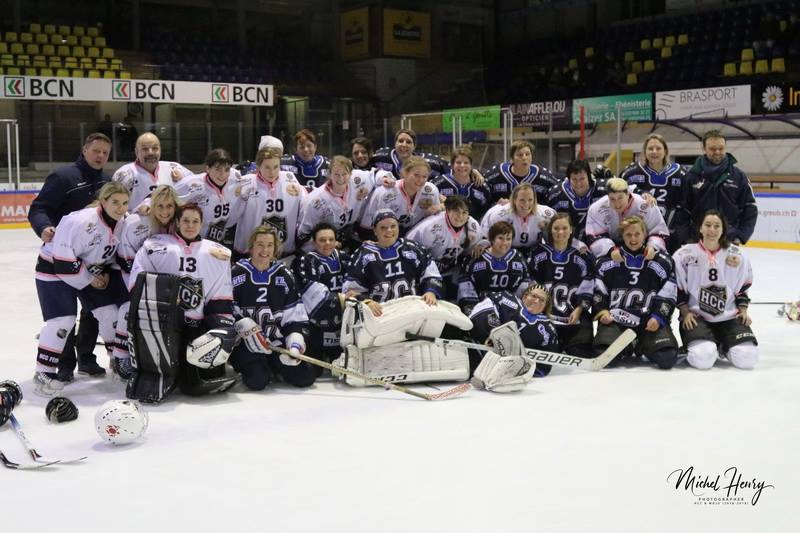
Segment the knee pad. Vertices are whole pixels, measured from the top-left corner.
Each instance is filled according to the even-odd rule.
[[[731,347],[727,353],[728,358],[735,367],[743,369],[753,369],[758,362],[759,354],[758,348],[754,343],[748,342]]]
[[[118,317],[118,309],[116,305],[112,304],[91,310],[98,323],[98,332],[100,336],[107,345],[113,344],[115,337],[115,323]]]
[[[677,350],[674,348],[666,348],[659,350],[657,350],[646,356],[654,363],[661,369],[671,369],[677,361]]]
[[[692,367],[703,370],[707,370],[712,368],[718,356],[718,351],[716,343],[708,340],[699,340],[690,342],[687,348],[688,350],[687,360]]]

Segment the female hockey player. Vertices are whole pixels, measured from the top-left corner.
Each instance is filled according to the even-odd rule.
[[[646,242],[648,259],[652,258],[656,250],[666,251],[666,242],[669,236],[669,231],[658,208],[649,204],[644,198],[637,194],[629,192],[627,181],[617,178],[611,178],[606,183],[607,196],[596,201],[589,207],[586,225],[586,236],[590,249],[595,256],[599,258],[614,250],[615,246],[621,243],[621,221],[627,217],[636,216],[641,218],[649,231]],[[614,254],[617,261],[621,260],[620,255]]]
[[[549,207],[537,203],[537,196],[531,183],[521,183],[515,187],[511,195],[510,203],[496,205],[489,209],[481,221],[481,228],[484,235],[488,235],[489,229],[495,222],[502,221],[510,223],[515,230],[512,246],[521,249],[529,249],[537,244],[541,230],[556,212]],[[489,242],[485,238],[482,244],[488,246]]]
[[[258,169],[255,174],[249,174],[243,177],[240,193],[230,207],[233,212],[241,212],[235,232],[234,245],[234,253],[242,257],[246,254],[250,236],[256,227],[266,224],[276,227],[280,239],[283,243],[282,254],[289,255],[294,253],[296,231],[299,218],[301,201],[306,191],[291,173],[280,170],[281,152],[274,148],[264,148],[257,153],[256,162]]]
[[[458,293],[458,303],[464,313],[468,315],[476,304],[490,293],[505,291],[520,295],[528,285],[529,274],[527,261],[520,251],[511,247],[514,236],[514,227],[509,223],[502,220],[493,224],[489,230],[488,238],[492,245],[467,266],[459,282]]]
[[[451,159],[451,171],[441,175],[431,180],[438,189],[440,194],[445,197],[460,195],[467,199],[469,206],[469,215],[479,221],[489,207],[490,194],[483,177],[473,165],[471,148],[467,145],[462,145],[452,152]]]
[[[314,227],[311,233],[314,250],[295,258],[292,269],[297,281],[297,287],[301,294],[311,325],[311,334],[308,338],[309,351],[314,354],[319,354],[323,359],[332,360],[341,354],[340,335],[344,295],[341,290],[349,263],[349,255],[337,249],[336,233],[333,226],[323,221]]]
[[[533,163],[534,146],[529,142],[524,140],[513,141],[509,150],[510,160],[496,165],[484,174],[491,195],[490,206],[502,199],[507,199],[518,185],[524,183],[530,184],[535,192],[540,198],[545,199],[547,191],[559,182],[547,168]]]
[[[562,212],[553,216],[545,230],[545,242],[538,245],[531,253],[530,268],[531,281],[544,285],[547,289],[552,303],[550,313],[565,353],[582,357],[592,357],[593,326],[589,312],[593,296],[594,282],[594,257],[589,253],[582,253],[572,245],[572,236],[575,230],[569,213]]]
[[[230,257],[230,251],[222,245],[201,237],[203,211],[198,205],[189,204],[179,208],[175,233],[153,235],[146,240],[135,256],[129,280],[130,297],[129,345],[136,360],[136,370],[132,373],[127,392],[129,398],[153,402],[161,402],[177,385],[185,394],[200,395],[224,391],[235,383],[235,378],[225,375],[224,364],[237,337],[233,328],[233,314]],[[120,365],[123,377],[133,369]]]
[[[369,138],[360,136],[353,139],[350,144],[351,152],[351,160],[353,168],[359,170],[371,170],[373,167],[372,157],[374,152],[372,142]]]
[[[270,226],[258,226],[248,239],[249,257],[241,260],[233,267],[232,273],[236,331],[243,340],[233,351],[230,361],[237,372],[241,373],[244,384],[251,390],[263,390],[277,374],[286,382],[297,387],[311,386],[318,374],[309,363],[300,361],[284,354],[273,354],[269,349],[269,345],[282,346],[291,352],[304,353],[309,331],[309,320],[293,274],[281,261],[275,261],[280,254],[281,243],[275,228]]]
[[[620,175],[629,185],[635,186],[635,191],[645,197],[649,195],[654,197],[660,211],[669,229],[668,249],[669,253],[673,253],[682,245],[687,242],[689,235],[690,213],[682,207],[683,195],[683,184],[685,172],[680,164],[673,162],[669,163],[669,149],[666,141],[661,135],[654,133],[646,136],[642,149],[642,157],[640,161],[634,161],[624,169]]]
[[[317,139],[313,132],[307,129],[302,129],[295,134],[295,154],[283,156],[281,160],[281,170],[293,173],[300,184],[310,191],[324,182],[328,173],[329,165],[329,160],[317,153]]]
[[[397,214],[389,209],[383,209],[374,214],[373,229],[378,241],[363,244],[354,254],[341,291],[347,293],[351,291],[362,298],[376,317],[382,314],[380,303],[396,298],[412,295],[421,295],[426,304],[434,306],[437,300],[443,296],[442,278],[436,265],[425,248],[417,243],[400,237],[400,228]]]
[[[409,157],[416,156],[423,158],[427,162],[430,169],[429,174],[434,178],[449,171],[447,163],[436,155],[416,151],[416,133],[409,129],[401,129],[396,132],[394,139],[394,148],[383,147],[376,151],[372,158],[373,164],[378,169],[390,171],[398,180],[404,177],[403,169]]]
[[[475,341],[481,343],[486,342],[494,328],[508,322],[514,322],[523,346],[527,348],[537,348],[554,352],[561,352],[559,337],[548,317],[550,302],[547,290],[543,285],[530,284],[521,297],[507,291],[490,293],[474,307],[469,317],[473,324],[470,334]],[[534,377],[545,377],[550,371],[550,365],[537,364]],[[480,362],[477,351],[470,349],[470,365],[473,372]]]
[[[593,177],[589,163],[585,160],[574,160],[568,164],[566,171],[567,176],[557,185],[548,191],[545,203],[557,212],[566,212],[570,215],[574,229],[574,238],[585,241],[585,232],[586,220],[589,208],[592,203],[606,196],[605,183]]]
[[[637,332],[636,353],[645,357],[662,369],[670,369],[677,361],[677,344],[669,323],[676,301],[676,288],[673,262],[670,256],[660,251],[655,252],[652,258],[648,260],[646,248],[647,228],[641,217],[633,216],[623,219],[619,226],[623,241],[619,251],[623,261],[617,261],[609,256],[598,259],[592,311],[599,322],[594,341],[595,355],[599,354],[617,338],[624,328],[634,328]],[[618,363],[631,350],[627,350],[613,359],[612,364]]]
[[[362,215],[360,227],[363,240],[373,238],[369,231],[373,226],[373,222],[377,212],[386,209],[393,211],[398,219],[401,235],[405,235],[408,230],[426,217],[440,212],[444,209],[440,202],[439,192],[435,185],[428,181],[431,171],[431,166],[426,160],[418,156],[410,156],[405,162],[402,171],[403,178],[394,183],[392,187],[379,187],[374,190]]]
[[[739,247],[730,243],[727,238],[728,226],[724,217],[719,211],[711,210],[706,212],[698,228],[702,240],[697,243],[684,245],[674,256],[678,289],[678,305],[680,316],[680,332],[684,346],[688,351],[687,360],[692,367],[709,370],[716,362],[718,353],[723,353],[735,367],[751,370],[757,364],[759,355],[756,339],[750,326],[751,322],[748,312],[749,299],[747,292],[752,282],[752,271],[750,263]]]
[[[124,289],[119,271],[111,268],[115,260],[121,227],[118,223],[128,212],[129,190],[119,182],[108,182],[99,190],[97,201],[85,208],[63,217],[57,226],[53,240],[42,245],[36,267],[36,284],[39,301],[45,323],[40,332],[36,368],[33,380],[35,393],[44,396],[51,396],[63,389],[65,383],[57,379],[57,365],[65,346],[67,336],[76,322],[78,300],[97,318],[101,337],[110,351],[114,342],[114,322],[117,317],[117,305],[121,302]]]

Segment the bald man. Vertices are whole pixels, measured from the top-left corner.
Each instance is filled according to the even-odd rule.
[[[145,133],[138,137],[135,147],[136,160],[120,167],[113,176],[112,180],[121,182],[130,190],[129,212],[134,212],[144,199],[160,184],[167,184],[171,185],[185,177],[192,176],[192,172],[176,162],[161,161],[161,148],[160,141],[157,136],[151,133]]]

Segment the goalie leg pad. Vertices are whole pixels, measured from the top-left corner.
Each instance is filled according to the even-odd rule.
[[[407,332],[430,337],[440,337],[446,323],[465,331],[472,330],[472,324],[468,317],[455,305],[440,299],[435,306],[429,306],[418,296],[406,296],[382,304],[383,314],[376,318],[365,305],[352,303],[345,309],[342,320],[341,340],[342,346],[355,345],[360,348],[367,348],[399,343],[405,341]]]
[[[469,357],[466,349],[452,346],[445,347],[437,346],[427,341],[411,341],[373,348],[363,349],[353,345],[347,347],[343,356],[333,363],[385,381],[400,383],[407,383],[445,381],[465,381],[470,378]],[[356,386],[366,386],[371,384],[353,376],[345,376],[346,384]]]
[[[180,277],[173,275],[144,272],[139,275],[131,292],[131,302],[128,317],[129,347],[136,371],[132,379],[128,382],[127,393],[128,398],[151,402],[158,402],[164,399],[176,386],[182,358],[181,347],[181,336],[184,324],[183,310],[177,305]]]
[[[510,321],[492,329],[489,336],[489,339],[497,354],[503,356],[522,355],[524,346],[518,332],[517,323]]]

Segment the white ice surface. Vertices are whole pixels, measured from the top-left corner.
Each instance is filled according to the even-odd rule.
[[[614,369],[598,373],[560,372],[532,383],[523,393],[506,396],[476,391],[443,402],[427,402],[392,391],[348,388],[325,380],[304,391],[277,385],[262,393],[245,392],[240,386],[224,396],[191,399],[175,394],[165,405],[149,406],[150,430],[142,443],[113,449],[101,443],[93,427],[94,412],[105,400],[124,397],[121,383],[79,378],[64,391],[81,409],[79,420],[63,425],[48,424],[43,413],[46,400],[33,395],[31,381],[41,320],[32,273],[39,243],[30,230],[0,230],[0,325],[0,378],[20,382],[26,398],[14,412],[41,453],[53,456],[89,456],[85,463],[32,472],[0,469],[0,532],[267,531],[271,532],[364,531],[602,532],[799,531],[796,506],[800,490],[800,408],[800,325],[776,316],[776,305],[752,305],[751,311],[763,358],[755,371],[741,371],[721,362],[708,373],[684,367],[662,372],[653,368]],[[753,490],[739,491],[746,505],[698,505],[696,497],[666,481],[671,471],[690,467],[712,478],[734,465],[746,480],[764,481],[775,487],[764,489],[756,506],[750,505]],[[800,298],[800,252],[747,249],[757,276],[751,294],[754,301],[781,301]],[[0,450],[20,462],[27,459],[8,423],[0,431]],[[724,492],[705,491],[705,496],[725,496]]]

